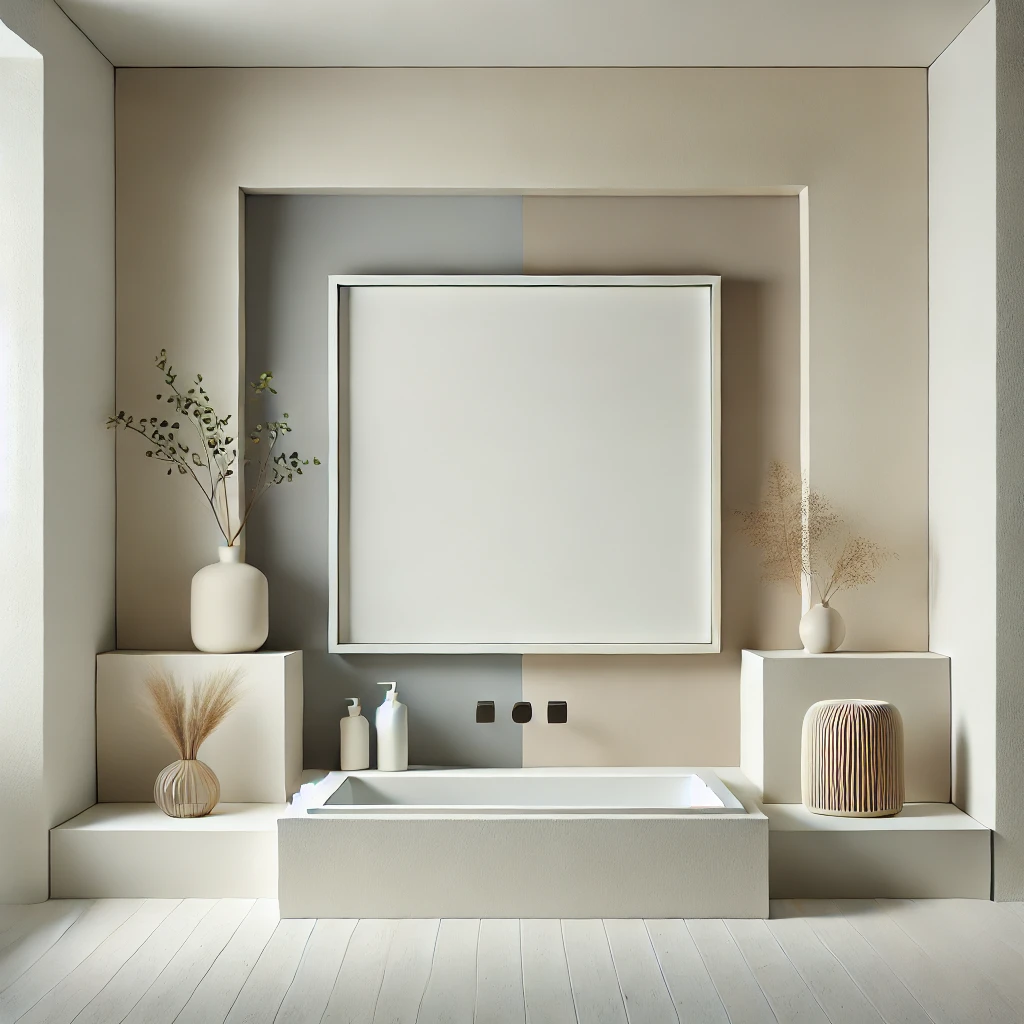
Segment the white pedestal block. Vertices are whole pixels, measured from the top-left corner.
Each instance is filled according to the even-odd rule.
[[[991,831],[949,803],[907,804],[899,815],[889,818],[846,818],[813,814],[799,804],[765,804],[763,808],[769,819],[769,883],[771,898],[892,898],[903,899],[950,898],[990,899]]]
[[[95,805],[50,832],[51,898],[222,898],[226,897],[277,898],[277,821],[288,809],[282,804],[220,804],[209,817],[184,819],[166,817],[153,803],[112,803]]]
[[[145,680],[155,672],[170,672],[187,687],[213,672],[237,668],[240,673],[240,699],[237,706],[201,748],[199,756],[218,776],[224,803],[286,803],[299,786],[302,767],[302,652],[235,654],[112,652],[97,657],[96,711],[98,801],[105,802],[152,802],[153,784],[159,771],[178,756],[152,714]]]
[[[801,802],[800,758],[802,721],[809,706],[820,700],[855,698],[885,700],[898,707],[904,722],[906,801],[947,803],[950,799],[950,713],[949,658],[931,653],[841,653],[816,655],[793,651],[744,651],[742,655],[741,688],[741,769],[761,794],[764,802],[775,805]]]

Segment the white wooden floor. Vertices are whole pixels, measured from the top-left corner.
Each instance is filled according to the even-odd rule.
[[[207,1022],[367,1022],[589,1024],[804,1022],[811,1024],[964,1024],[1024,1021],[1024,905],[962,901],[785,901],[773,903],[771,921],[280,920],[273,900],[61,900],[29,907],[0,907],[0,1024]]]

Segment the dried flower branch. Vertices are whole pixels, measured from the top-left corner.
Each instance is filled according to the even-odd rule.
[[[235,544],[255,505],[272,487],[292,481],[303,473],[302,466],[320,465],[319,458],[303,459],[297,453],[273,452],[280,438],[291,430],[286,412],[278,422],[269,420],[255,424],[247,438],[254,447],[263,444],[255,486],[246,493],[240,521],[233,525],[226,481],[233,475],[238,453],[236,438],[228,434],[231,416],[219,417],[211,404],[201,374],[196,375],[192,387],[182,393],[176,383],[177,375],[168,361],[166,350],[162,350],[154,363],[163,374],[168,393],[156,394],[157,401],[174,406],[167,417],[150,416],[138,420],[122,411],[107,419],[107,429],[119,427],[138,434],[149,442],[145,457],[170,464],[166,475],[171,476],[176,468],[181,476],[188,475],[199,488],[214,514],[219,530],[229,546]],[[265,372],[249,386],[254,396],[277,393],[272,384],[273,374]],[[188,421],[196,431],[199,439],[189,446],[179,434],[182,421]]]
[[[885,561],[898,556],[876,543],[852,533],[824,495],[810,489],[807,483],[781,462],[773,461],[770,465],[761,501],[755,509],[735,511],[741,522],[740,531],[761,553],[761,573],[763,582],[791,582],[799,593],[805,579],[822,604],[827,604],[837,593],[875,582],[877,571]]]
[[[196,759],[200,745],[215,731],[238,702],[240,675],[238,671],[222,670],[197,683],[187,698],[182,686],[171,673],[153,675],[146,683],[157,720],[176,748],[182,761]]]
[[[888,560],[899,557],[895,553],[862,536],[847,533],[844,539],[829,538],[829,543],[819,557],[823,567],[822,572],[815,574],[814,579],[821,603],[827,605],[835,594],[875,582],[878,569]]]

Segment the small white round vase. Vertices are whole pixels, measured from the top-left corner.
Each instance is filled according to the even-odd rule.
[[[834,653],[844,641],[846,631],[845,624],[839,612],[829,605],[819,603],[812,606],[801,618],[799,626],[799,634],[806,652],[817,654]]]
[[[242,561],[239,546],[219,547],[219,562],[204,567],[194,575],[191,587],[191,634],[193,643],[198,650],[210,653],[238,653],[255,651],[266,641],[269,629],[268,581],[260,570]]]

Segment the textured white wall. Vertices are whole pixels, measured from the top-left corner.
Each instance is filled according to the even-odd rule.
[[[927,169],[925,72],[917,69],[130,69],[117,72],[118,405],[146,409],[162,383],[152,367],[153,353],[166,346],[182,371],[202,370],[215,400],[229,410],[236,406],[240,366],[239,188],[272,191],[393,191],[792,192],[808,186],[810,268],[809,335],[813,403],[808,407],[811,481],[834,495],[867,532],[901,552],[877,586],[842,602],[851,647],[924,649],[927,641]],[[118,445],[118,639],[121,646],[151,648],[188,645],[188,585],[193,572],[211,559],[217,535],[200,500],[177,480],[166,480],[126,437]]]
[[[3,151],[18,158],[2,163],[0,197],[16,199],[2,214],[0,325],[0,414],[5,438],[18,457],[5,463],[0,539],[3,561],[0,619],[6,663],[0,698],[0,806],[5,826],[0,835],[0,902],[45,900],[48,889],[47,830],[95,800],[94,653],[113,645],[114,473],[112,446],[102,423],[113,404],[114,305],[113,226],[113,69],[51,0],[0,0],[0,17],[9,15],[43,60],[0,63],[4,78]]]
[[[49,0],[42,5],[45,85],[45,421],[44,518],[45,540],[45,737],[46,809],[50,826],[66,820],[95,801],[94,681],[96,652],[114,647],[115,482],[113,440],[104,423],[114,404],[114,145],[113,68],[55,4]]]
[[[953,757],[953,797],[956,803],[990,828],[996,823],[996,286],[996,128],[995,9],[987,6],[929,69],[930,337],[929,368],[931,648],[951,657]]]
[[[18,453],[4,458],[0,494],[0,640],[5,662],[0,694],[0,898],[0,903],[43,900],[47,895],[47,839],[43,793],[43,525],[39,512],[43,498],[43,307],[44,285],[43,246],[43,62],[39,55],[0,22],[0,133],[4,154],[0,169],[0,428],[8,452]]]
[[[1024,5],[1014,0],[996,2],[996,215],[997,443],[997,634],[996,773],[997,777],[996,830],[994,841],[994,889],[997,900],[1024,900],[1024,640],[1024,387],[1024,130]]]

